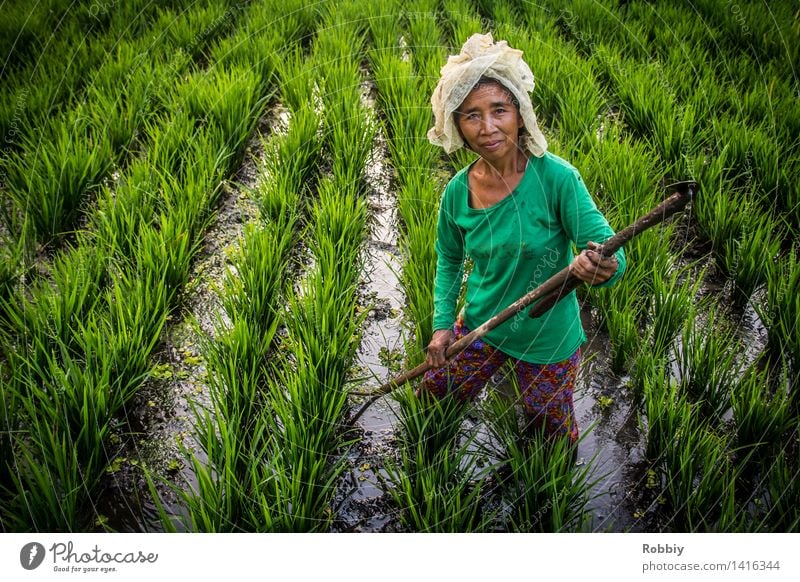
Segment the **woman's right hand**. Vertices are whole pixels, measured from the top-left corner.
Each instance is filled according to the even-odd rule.
[[[445,353],[447,349],[454,341],[454,335],[452,330],[447,329],[435,330],[431,340],[427,347],[427,356],[426,361],[431,367],[438,368],[444,366],[446,362]]]

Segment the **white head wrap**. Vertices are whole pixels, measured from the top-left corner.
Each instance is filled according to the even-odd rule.
[[[547,148],[547,142],[538,125],[529,94],[534,88],[534,79],[531,69],[522,59],[522,51],[509,47],[506,41],[493,42],[491,34],[474,34],[464,44],[459,55],[451,55],[441,70],[441,78],[431,98],[435,124],[428,132],[427,136],[430,142],[444,148],[447,153],[451,153],[464,145],[452,114],[457,110],[481,77],[485,76],[496,80],[512,93],[518,102],[527,135],[522,135],[522,146],[533,155],[539,157],[543,156]]]

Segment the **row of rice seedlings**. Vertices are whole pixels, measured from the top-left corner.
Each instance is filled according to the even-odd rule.
[[[208,216],[224,166],[223,162],[231,153],[228,144],[242,141],[235,135],[225,135],[214,127],[204,133],[198,133],[184,154],[192,158],[193,164],[184,166],[182,179],[164,180],[161,185],[167,192],[154,224],[141,230],[131,269],[124,270],[106,296],[107,304],[139,314],[131,322],[131,329],[121,330],[116,326],[105,327],[99,323],[105,343],[82,344],[77,358],[62,356],[64,363],[44,372],[55,379],[65,375],[64,367],[77,377],[76,384],[84,385],[85,395],[101,399],[103,377],[84,380],[74,372],[81,364],[98,357],[106,363],[100,346],[115,345],[108,338],[117,338],[128,343],[113,352],[127,355],[124,361],[135,363],[146,361],[155,344],[146,338],[157,338],[161,327],[144,324],[153,319],[163,322],[180,286],[185,282],[191,257],[196,251],[198,238],[190,239],[187,234],[197,235]],[[98,491],[69,485],[80,478],[95,486],[105,465],[98,462],[109,418],[121,407],[104,408],[96,422],[86,422],[83,431],[91,431],[93,426],[99,427],[99,438],[91,438],[84,457],[74,462],[64,462],[64,447],[58,448],[52,438],[71,441],[74,426],[54,423],[44,434],[45,426],[37,420],[29,437],[19,437],[19,447],[27,462],[16,483],[18,492],[12,499],[19,525],[30,522],[34,528],[48,527],[47,516],[27,515],[22,505],[40,508],[52,507],[52,500],[68,495],[73,502],[65,504],[77,511]],[[85,516],[79,512],[49,513],[56,522],[52,529],[85,527]],[[127,366],[114,367],[121,381],[137,388],[143,379],[143,372],[133,373]],[[48,489],[41,488],[44,471],[36,469],[41,466],[57,474],[67,466],[72,473],[51,481]],[[238,107],[242,115],[253,115],[250,100],[242,98],[230,104]],[[138,287],[121,292],[126,272],[134,274]],[[110,307],[106,318],[102,306],[96,314],[99,321],[114,322],[114,308]],[[38,390],[43,398],[59,402],[47,391]],[[119,392],[127,402],[134,389]],[[37,499],[30,503],[26,494],[36,490]],[[95,364],[88,369],[100,371],[112,369]],[[73,337],[92,337],[91,333],[75,336],[83,329],[74,331]],[[92,385],[100,388],[101,392],[91,392]],[[69,414],[61,412],[59,418],[69,418]],[[165,300],[154,300],[163,295]]]
[[[155,78],[166,85],[178,72],[167,61],[167,55],[162,56],[158,65],[144,64],[140,53],[144,49],[133,44],[126,50],[119,49],[117,55],[128,65],[120,68],[113,59],[98,71],[87,92],[88,103],[63,117],[48,121],[40,131],[23,131],[19,144],[21,151],[11,153],[6,162],[9,192],[21,214],[31,219],[31,227],[39,239],[44,241],[68,229],[74,224],[81,206],[113,166],[123,160],[128,147],[144,117],[154,105],[151,95]],[[195,23],[177,20],[175,26],[196,37],[201,26],[208,26],[208,22],[201,20]],[[120,94],[119,86],[122,74],[124,88]]]
[[[215,419],[207,415],[197,423],[210,464],[193,463],[202,476],[198,492],[185,496],[195,527],[217,531],[237,528],[279,531],[325,530],[333,515],[330,505],[338,479],[345,468],[345,457],[336,450],[347,444],[340,435],[338,425],[348,401],[344,384],[357,348],[357,336],[362,317],[354,316],[361,244],[365,236],[367,209],[359,193],[359,175],[354,181],[345,167],[319,184],[319,201],[313,206],[309,220],[309,246],[315,262],[296,295],[291,295],[285,321],[287,332],[284,348],[293,356],[277,362],[268,378],[262,368],[269,343],[257,343],[256,351],[238,356],[234,351],[208,360],[216,374],[239,368],[259,370],[256,378],[222,377],[224,381],[211,384]],[[287,253],[294,239],[293,228],[300,200],[297,196],[310,167],[296,164],[295,155],[315,151],[317,117],[310,99],[292,113],[289,134],[274,148],[275,161],[268,163],[274,184],[260,199],[273,236],[258,236],[267,247],[243,248],[255,263]],[[329,138],[348,160],[358,159],[368,140],[364,140],[365,125],[352,118],[352,107],[344,118],[326,107],[326,117],[334,118]],[[257,313],[237,313],[244,290],[229,286],[225,305],[232,322],[230,338],[239,336],[261,318]],[[332,107],[342,97],[338,89],[358,100],[358,82],[346,74],[354,71],[351,61],[345,71],[333,71],[325,88],[338,87],[324,97]],[[266,413],[250,404],[249,422],[242,426],[243,419],[223,402],[242,400],[264,401]],[[340,54],[349,46],[337,43],[330,34],[318,48]],[[260,272],[241,269],[240,276],[266,291]],[[348,124],[361,130],[345,134],[335,129]],[[270,238],[280,234],[281,253]],[[229,495],[219,495],[219,485],[223,485]],[[315,162],[315,154],[298,160]],[[269,302],[277,300],[274,287]]]
[[[371,147],[374,127],[360,98],[359,49],[363,41],[355,24],[346,18],[347,11],[339,18],[333,11],[325,16],[323,27],[318,30],[314,50],[315,66],[325,71],[319,80],[321,102],[324,108],[323,137],[331,153],[331,174],[319,181],[316,200],[310,210],[307,244],[313,260],[312,268],[304,277],[296,294],[291,295],[285,320],[287,331],[286,348],[293,358],[283,363],[269,383],[269,402],[274,412],[272,429],[278,443],[270,463],[276,474],[286,476],[279,488],[278,506],[282,513],[279,529],[287,531],[325,531],[335,516],[334,495],[347,466],[347,449],[354,442],[342,430],[340,425],[348,406],[346,383],[360,343],[360,330],[367,312],[359,313],[357,290],[364,258],[362,249],[367,233],[368,208],[363,193],[363,171]]]
[[[363,256],[361,247],[366,237],[367,206],[357,184],[344,184],[326,176],[319,184],[317,201],[311,210],[308,244],[315,263],[300,285],[299,294],[290,297],[286,323],[287,331],[286,350],[292,354],[292,361],[285,363],[269,384],[270,400],[276,419],[274,428],[280,444],[271,462],[277,473],[292,475],[290,486],[282,490],[283,528],[292,531],[325,530],[335,514],[330,506],[339,479],[346,468],[346,448],[351,442],[341,434],[340,422],[347,407],[346,382],[360,342],[360,328],[366,313],[357,314],[357,289]]]
[[[269,223],[265,225],[247,227],[233,265],[227,274],[221,298],[227,320],[217,319],[213,337],[206,337],[200,346],[206,365],[211,407],[194,404],[194,436],[202,455],[183,450],[192,468],[196,486],[174,485],[185,511],[179,518],[184,530],[209,532],[232,531],[270,531],[279,518],[273,515],[276,499],[272,493],[275,477],[266,461],[274,447],[271,423],[266,417],[272,414],[265,394],[268,377],[267,354],[272,349],[280,320],[280,301],[284,292],[289,253],[294,235],[291,224]],[[176,527],[175,517],[167,514],[155,491],[156,506],[162,509],[162,527],[169,532]]]
[[[186,513],[178,518],[168,513],[154,488],[153,493],[164,530],[171,531],[179,526],[190,531],[292,531],[296,512],[308,510],[299,503],[305,487],[290,464],[277,462],[277,458],[291,458],[292,450],[283,451],[282,426],[277,426],[272,397],[281,390],[274,376],[282,374],[278,367],[267,365],[267,355],[275,349],[277,326],[284,320],[280,304],[288,291],[289,257],[298,239],[303,190],[312,182],[319,155],[319,118],[312,106],[312,87],[305,85],[302,96],[294,103],[288,132],[262,144],[267,154],[259,170],[262,179],[250,193],[260,210],[260,223],[247,226],[239,249],[227,274],[221,296],[224,313],[215,323],[213,335],[206,338],[201,345],[209,376],[210,407],[194,404],[194,431],[201,455],[184,450],[197,485],[173,484]],[[265,6],[250,9],[258,13],[247,20],[252,30],[243,30],[229,46],[239,46],[245,38],[252,41],[251,51],[237,50],[237,63],[256,62],[260,53],[255,47],[264,36],[259,21],[267,18]],[[297,22],[280,15],[282,38],[272,37],[272,52],[293,51],[291,36]],[[289,82],[285,60],[276,60],[285,99]],[[304,74],[312,70],[313,62],[307,62],[291,72]],[[284,38],[290,46],[278,48]],[[268,18],[275,19],[275,11]]]
[[[426,392],[416,395],[411,387],[405,386],[394,396],[400,405],[398,443],[399,461],[389,460],[385,462],[388,478],[383,481],[383,487],[398,509],[401,524],[409,531],[447,533],[481,531],[487,528],[490,519],[483,515],[480,502],[483,486],[477,465],[478,456],[471,446],[476,434],[462,438],[461,428],[469,407],[455,398],[437,399]]]
[[[91,86],[94,70],[106,63],[110,53],[136,39],[138,30],[132,24],[146,22],[158,12],[159,6],[144,0],[138,0],[106,11],[112,18],[99,19],[86,14],[91,9],[89,5],[50,7],[45,3],[29,6],[19,5],[5,8],[1,27],[13,26],[13,33],[1,34],[3,44],[12,43],[8,50],[0,50],[5,62],[0,72],[3,82],[0,94],[0,134],[7,145],[13,146],[14,138],[23,126],[33,125],[47,118],[48,113],[64,106],[66,101],[73,100],[85,86]],[[148,50],[143,43],[137,53]],[[49,20],[59,14],[56,21]]]
[[[491,469],[496,484],[494,493],[499,496],[502,509],[494,518],[504,531],[523,532],[568,532],[583,531],[588,523],[588,491],[593,486],[590,463],[578,468],[575,464],[575,446],[566,438],[549,438],[540,430],[527,425],[527,421],[520,418],[519,403],[521,399],[515,380],[516,399],[493,392],[485,404],[488,416],[487,427],[491,436],[489,447],[491,456],[500,460]]]

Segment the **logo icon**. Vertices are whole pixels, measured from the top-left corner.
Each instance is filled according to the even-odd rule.
[[[37,542],[31,542],[24,545],[20,552],[20,562],[23,568],[27,570],[33,570],[40,566],[45,557],[45,549],[43,545]]]

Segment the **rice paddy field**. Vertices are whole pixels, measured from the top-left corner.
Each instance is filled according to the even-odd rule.
[[[311,3],[294,0],[43,0],[0,3],[0,524],[3,532],[500,532],[797,532],[800,519],[800,6],[792,1],[698,0],[671,2],[599,0],[348,0]],[[532,100],[551,150],[576,166],[612,227],[621,229],[665,199],[670,182],[696,180],[700,191],[686,211],[627,244],[628,271],[611,290],[577,290],[588,337],[575,400],[582,435],[576,458],[567,447],[522,434],[510,379],[501,373],[470,408],[414,396],[413,385],[396,389],[349,427],[347,421],[370,390],[423,360],[431,329],[437,202],[448,179],[472,159],[466,150],[449,157],[425,139],[432,120],[430,97],[446,59],[477,31],[521,49],[537,80]]]

